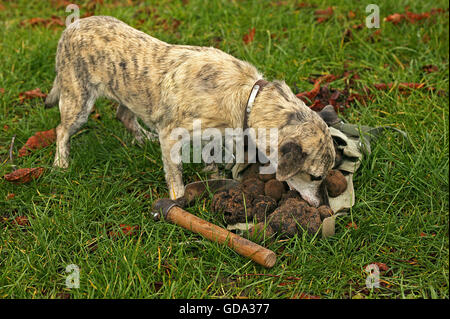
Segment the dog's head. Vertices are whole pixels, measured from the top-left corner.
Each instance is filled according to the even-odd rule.
[[[294,123],[283,128],[279,133],[278,164],[277,162],[276,178],[281,181],[286,181],[290,187],[298,191],[305,200],[316,207],[323,204],[321,189],[322,182],[334,165],[335,153],[333,142],[330,132],[326,124],[318,115],[311,111],[308,115],[308,119],[298,123]]]

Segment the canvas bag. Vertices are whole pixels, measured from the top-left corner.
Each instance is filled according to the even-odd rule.
[[[341,170],[347,181],[347,189],[340,195],[333,198],[328,196],[329,204],[334,213],[333,216],[324,219],[322,225],[322,237],[328,237],[335,234],[335,219],[340,216],[346,215],[346,213],[355,203],[355,195],[353,181],[353,176],[359,168],[364,155],[368,156],[371,152],[371,144],[384,130],[392,130],[398,132],[408,140],[408,135],[404,132],[393,127],[388,126],[372,127],[361,125],[347,123],[337,115],[332,105],[328,105],[318,113],[329,127],[331,135],[334,141],[343,154],[343,159],[340,165],[334,169]],[[231,168],[233,179],[240,181],[242,172],[252,164],[246,163],[237,163]],[[229,225],[228,229],[233,230],[243,230],[244,225]],[[246,225],[244,229],[248,229],[249,225]]]

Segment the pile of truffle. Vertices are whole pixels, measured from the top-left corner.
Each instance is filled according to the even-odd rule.
[[[236,186],[225,191],[221,191],[215,194],[212,200],[212,210],[217,213],[223,214],[223,218],[228,225],[233,225],[237,223],[253,223],[254,225],[249,231],[249,236],[256,240],[269,237],[275,234],[288,238],[306,231],[310,234],[316,234],[323,220],[333,214],[331,208],[324,205],[317,208],[309,205],[296,190],[289,190],[288,185],[275,179],[275,174],[259,174],[259,164],[253,164],[242,174],[242,182]],[[346,179],[339,170],[332,170],[325,181],[329,197],[337,197],[346,190],[347,184]]]

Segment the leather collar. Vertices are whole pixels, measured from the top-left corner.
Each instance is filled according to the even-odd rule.
[[[269,82],[265,80],[261,79],[257,81],[256,81],[252,88],[252,89],[248,98],[244,112],[244,117],[243,130],[245,131],[248,127],[248,117],[250,113],[253,106],[253,104],[257,96]]]

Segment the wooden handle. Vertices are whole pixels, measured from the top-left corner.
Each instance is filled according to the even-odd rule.
[[[249,258],[261,265],[267,268],[273,267],[276,261],[276,256],[274,252],[218,226],[208,222],[184,210],[177,206],[174,206],[168,211],[166,219],[186,229],[199,234],[212,241],[227,245],[232,249],[241,255]]]

